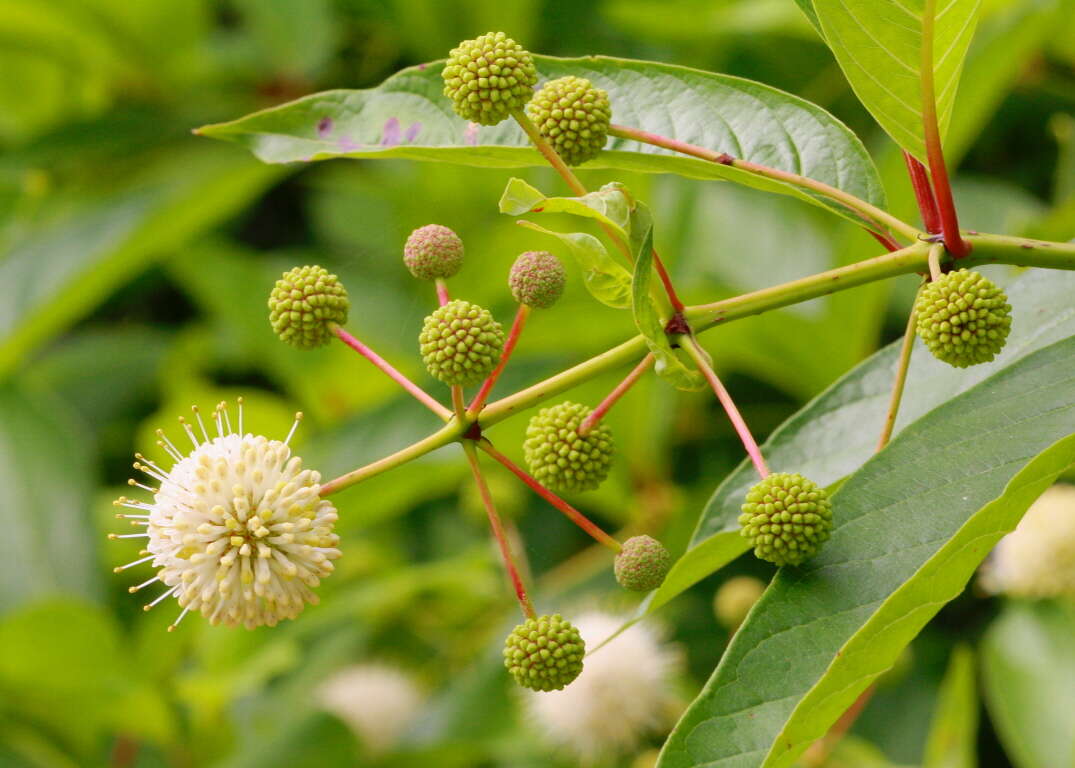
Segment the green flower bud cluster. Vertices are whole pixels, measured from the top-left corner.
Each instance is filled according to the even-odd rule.
[[[587,79],[574,76],[567,76],[547,82],[538,92],[526,108],[528,117],[568,165],[575,166],[593,158],[602,150],[606,142],[611,118],[611,108],[607,93],[596,87]]]
[[[330,323],[343,324],[347,319],[349,307],[347,292],[336,276],[319,265],[297,267],[285,273],[275,284],[268,301],[271,326],[280,339],[298,348],[309,349],[327,344],[331,337]]]
[[[431,374],[440,381],[451,386],[476,384],[492,372],[500,358],[505,340],[503,329],[487,310],[463,300],[453,300],[426,317],[419,339],[423,361]]]
[[[524,456],[531,474],[543,485],[556,492],[577,492],[595,489],[604,481],[610,470],[614,449],[611,431],[605,423],[599,423],[583,437],[577,431],[591,411],[589,407],[571,402],[565,402],[542,410],[529,421],[524,444]]]
[[[560,690],[578,677],[582,670],[585,644],[578,630],[558,614],[529,619],[516,627],[507,637],[503,654],[505,666],[519,685],[538,691]]]
[[[562,295],[566,282],[566,271],[557,257],[545,251],[528,251],[520,255],[512,265],[509,275],[509,288],[516,302],[535,308],[546,309],[554,305]]]
[[[425,280],[435,280],[439,278],[449,278],[458,273],[463,264],[464,250],[463,242],[456,233],[447,227],[435,224],[430,224],[414,230],[406,240],[403,259],[407,268],[414,277]]]
[[[657,588],[662,584],[671,566],[671,557],[667,549],[657,540],[647,535],[639,535],[626,540],[614,561],[614,571],[617,582],[626,589],[634,591],[647,592]]]
[[[960,368],[991,361],[1003,348],[1011,326],[1010,306],[1004,293],[993,282],[976,272],[960,268],[923,286],[915,305],[917,315],[916,332],[937,359]]]
[[[475,39],[464,41],[451,51],[443,71],[444,95],[451,99],[456,113],[465,119],[484,125],[496,125],[508,117],[513,110],[522,108],[532,96],[537,74],[530,53],[502,32],[490,32]]]
[[[742,536],[749,539],[757,557],[779,565],[797,565],[814,555],[821,544],[829,538],[832,526],[832,505],[825,490],[800,474],[776,473],[770,475],[754,486],[748,493],[739,518]]]

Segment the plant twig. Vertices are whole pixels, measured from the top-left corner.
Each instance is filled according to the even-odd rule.
[[[350,334],[339,325],[332,323],[329,329],[346,344],[368,360],[443,420],[447,421],[451,418],[452,412],[404,375],[370,348]]]
[[[529,619],[536,618],[536,612],[526,590],[516,564],[499,515],[496,510],[489,488],[481,471],[473,441],[465,440],[462,445],[486,510],[491,529],[500,550],[501,556],[523,613]]]
[[[896,372],[889,404],[882,430],[877,445],[876,451],[882,450],[891,438],[904,391],[915,336],[916,316],[915,305],[912,305],[900,350]],[[916,294],[916,299],[926,281],[923,279]]]
[[[357,468],[321,485],[320,495],[324,497],[344,489],[415,459],[460,439],[470,425],[453,420],[436,432],[417,442],[370,464]]]
[[[530,307],[524,304],[520,304],[508,335],[499,361],[492,372],[483,383],[479,391],[467,408],[468,415],[473,418],[480,412],[500,375],[503,371],[520,337],[530,313]]]
[[[729,393],[713,370],[697,342],[692,336],[684,335],[678,338],[681,346],[693,360],[706,379],[724,409],[759,475],[764,480],[769,474],[769,469],[758,445]]]
[[[450,300],[450,296],[446,282],[443,278],[436,278],[435,285],[439,306],[444,307]]]
[[[810,190],[836,201],[866,221],[871,229],[879,225],[915,240],[920,233],[917,229],[877,207],[851,194],[820,181],[802,175],[780,170],[735,157],[723,152],[719,152],[642,130],[613,124],[610,128],[610,135],[646,143],[719,164],[729,166],[756,175],[765,177]]]
[[[622,549],[620,543],[568,503],[548,489],[494,447],[488,440],[483,438],[478,444],[480,448],[504,466],[540,496],[560,511],[580,528],[597,541],[617,553]]]
[[[619,399],[623,397],[630,389],[654,363],[654,356],[650,352],[642,360],[582,422],[577,431],[580,436],[586,436]]]
[[[933,50],[936,0],[924,0],[922,34],[921,83],[923,128],[926,152],[940,219],[940,225],[946,248],[956,259],[964,257],[970,252],[970,247],[961,235],[955,206],[942,148],[935,98]]]
[[[940,258],[945,249],[941,243],[936,243],[930,248],[927,261],[931,281],[936,281],[940,279],[943,274],[940,263]]]

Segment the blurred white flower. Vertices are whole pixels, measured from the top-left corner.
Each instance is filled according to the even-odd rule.
[[[408,675],[397,669],[385,665],[369,663],[350,667],[341,670],[323,683],[317,690],[316,699],[322,707],[342,720],[354,731],[366,749],[375,754],[384,753],[397,744],[401,736],[422,708],[424,697],[418,686]]]
[[[289,435],[283,442],[243,432],[241,398],[236,433],[224,402],[214,410],[215,437],[211,437],[195,407],[200,437],[186,420],[180,420],[193,448],[186,456],[158,429],[159,443],[175,462],[169,471],[136,453],[135,466],[160,487],[130,481],[131,485],[154,494],[150,503],[121,497],[115,504],[135,511],[117,515],[145,528],[143,533],[110,536],[114,538],[144,538],[148,541],[139,559],[113,570],[117,572],[147,562],[158,570],[156,576],[130,589],[132,593],[161,581],[167,589],[146,606],[146,611],[171,596],[183,609],[169,631],[191,610],[201,611],[212,624],[241,625],[251,628],[299,615],[307,602],[318,602],[313,590],[333,569],[332,560],[340,556],[333,527],[338,515],[332,503],[320,498],[320,473],[302,469],[302,459],[292,456],[288,443],[301,417],[299,413]]]
[[[1075,595],[1075,486],[1059,484],[1048,489],[1028,510],[1014,531],[1006,536],[999,542],[982,568],[980,582],[986,591],[1030,598],[1046,598],[1064,595]]]
[[[676,701],[671,685],[681,665],[681,655],[675,647],[663,642],[656,630],[647,625],[635,624],[600,649],[588,652],[580,676],[563,690],[526,694],[526,704],[533,718],[550,741],[559,745],[585,764],[632,752],[643,738],[671,726]],[[589,649],[594,649],[621,626],[626,619],[601,612],[588,612],[574,621]]]

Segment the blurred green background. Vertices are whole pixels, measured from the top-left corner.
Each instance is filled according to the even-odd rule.
[[[343,556],[314,606],[295,622],[254,632],[210,627],[197,615],[166,634],[179,609],[170,600],[147,614],[126,588],[149,577],[143,570],[112,574],[139,546],[105,539],[117,526],[110,500],[125,491],[133,450],[156,454],[152,433],[189,409],[244,395],[248,428],[279,439],[296,409],[306,412],[296,451],[327,478],[398,449],[436,427],[434,418],[343,345],[305,354],[279,344],[269,328],[265,300],[276,276],[297,263],[319,263],[340,274],[352,297],[351,330],[441,397],[417,359],[417,331],[435,299],[401,268],[401,247],[411,229],[434,221],[454,228],[466,242],[468,263],[451,288],[509,322],[514,310],[504,280],[519,251],[551,246],[497,213],[496,202],[510,173],[395,161],[263,167],[239,148],[193,137],[190,129],[323,89],[369,87],[403,66],[442,57],[460,39],[501,28],[536,52],[571,56],[593,53],[652,59],[755,78],[815,101],[845,120],[867,143],[883,173],[894,213],[914,216],[900,155],[858,105],[830,55],[792,0],[438,0],[0,0],[0,650],[0,766],[571,766],[575,760],[542,740],[498,665],[498,647],[516,611],[455,447],[338,495]],[[948,146],[964,226],[1058,239],[1075,237],[1075,1],[988,0],[965,71]],[[657,242],[688,302],[710,301],[874,255],[870,237],[814,208],[722,184],[619,175],[655,211]],[[911,278],[818,300],[732,325],[704,338],[751,425],[763,436],[853,364],[901,332],[915,281]],[[710,398],[674,392],[649,378],[609,416],[621,453],[612,481],[577,503],[607,529],[647,530],[682,551],[705,499],[742,456],[736,437]],[[607,555],[495,467],[489,468],[495,494],[522,539],[542,610],[633,610],[634,601],[615,588]],[[954,640],[977,638],[1000,608],[996,602],[968,595],[944,609],[916,643],[910,675],[876,697],[855,728],[897,763],[917,763],[941,675]],[[590,356],[633,333],[627,314],[596,305],[575,279],[557,308],[535,315],[497,391],[503,394]],[[343,667],[369,661],[392,665],[416,680],[425,704],[399,741],[377,754],[318,702],[317,687]],[[673,686],[686,703],[707,677],[728,638],[710,610],[714,589],[732,573],[769,574],[751,559],[706,580],[663,611],[661,621],[687,662]],[[497,445],[518,460],[525,416],[490,431]],[[987,716],[980,727],[982,765],[1008,766]],[[623,373],[582,386],[571,398],[595,404]],[[551,171],[516,172],[547,191],[563,192]],[[614,177],[589,172],[594,186]]]

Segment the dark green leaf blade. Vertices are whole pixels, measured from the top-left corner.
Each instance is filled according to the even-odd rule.
[[[836,523],[832,538],[818,556],[800,568],[782,569],[733,641],[710,681],[683,717],[662,753],[660,768],[787,766],[832,724],[861,691],[894,662],[901,650],[942,605],[958,594],[993,544],[1016,524],[1027,507],[1075,458],[1075,336],[1029,355],[917,421],[852,476],[835,495]]]
[[[540,74],[548,79],[569,75],[585,76],[610,94],[614,122],[651,131],[822,181],[883,207],[884,193],[876,169],[862,144],[842,123],[819,107],[787,93],[747,80],[678,66],[600,56],[572,59],[534,56]],[[337,157],[366,158],[401,158],[503,168],[542,165],[544,160],[529,144],[521,129],[510,120],[493,127],[470,125],[455,115],[442,92],[441,61],[403,70],[373,89],[326,91],[228,122],[202,127],[199,134],[239,142],[265,162],[278,163],[320,160]],[[799,188],[762,179],[739,170],[622,139],[611,139],[606,150],[584,166],[654,173],[675,173],[692,178],[729,180],[829,206]]]

